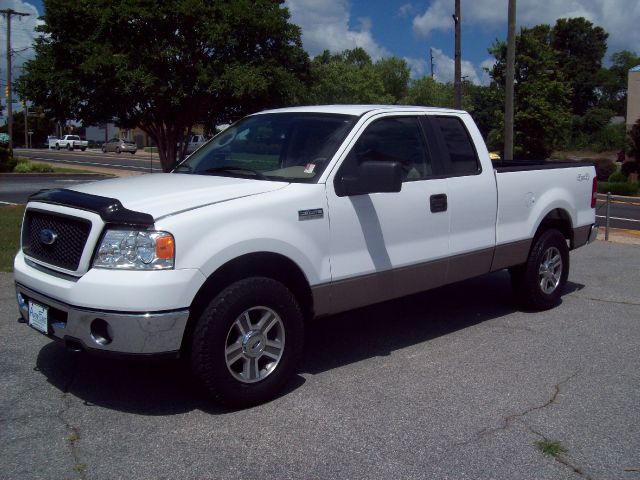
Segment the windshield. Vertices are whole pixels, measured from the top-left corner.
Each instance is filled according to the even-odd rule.
[[[173,172],[244,177],[249,178],[312,183],[319,177],[358,117],[348,115],[305,113],[272,113],[247,117],[223,131],[179,165]]]

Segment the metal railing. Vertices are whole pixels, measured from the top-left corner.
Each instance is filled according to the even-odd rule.
[[[611,208],[611,204],[614,200],[619,203],[624,203],[629,205],[640,206],[640,198],[638,202],[632,202],[615,199],[611,192],[607,192],[605,199],[604,197],[605,202],[600,205],[596,207],[596,216],[604,207],[605,211],[605,241],[608,241],[611,227],[610,226],[611,215],[610,212]],[[630,221],[634,222],[638,220],[630,219],[625,219],[613,217],[617,220]]]

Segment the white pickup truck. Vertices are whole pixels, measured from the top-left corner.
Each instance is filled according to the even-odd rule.
[[[506,268],[510,269],[515,293],[527,308],[546,309],[558,303],[569,272],[569,251],[595,239],[596,176],[593,165],[562,163],[509,163],[493,165],[478,129],[466,112],[434,108],[360,105],[300,107],[268,111],[246,117],[219,134],[170,173],[110,180],[36,193],[30,199],[24,215],[21,247],[14,264],[17,300],[23,322],[72,349],[104,354],[186,356],[196,377],[219,403],[246,407],[272,398],[289,379],[303,350],[304,324],[311,319],[411,294]]]
[[[79,149],[83,151],[87,149],[88,145],[88,141],[79,139],[81,138],[77,135],[64,135],[61,139],[53,138],[49,139],[49,149],[54,148],[59,151],[61,148],[65,148],[69,150]]]

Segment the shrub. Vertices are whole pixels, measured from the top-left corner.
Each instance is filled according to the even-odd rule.
[[[635,173],[640,173],[640,164],[636,161],[628,161],[623,163],[621,167],[621,171],[624,175],[628,177],[630,174]]]
[[[0,172],[11,172],[16,165],[17,161],[14,157],[9,154],[9,149],[3,146],[0,146]]]
[[[32,163],[25,159],[18,159],[18,162],[13,171],[16,173],[47,173],[52,172],[55,170],[48,165],[39,163]]]
[[[597,158],[592,160],[596,170],[596,174],[599,181],[604,181],[608,180],[609,176],[616,171],[616,167],[615,162],[607,158]]]
[[[628,175],[626,175],[621,171],[617,171],[612,174],[608,177],[608,182],[613,183],[624,183],[628,181]]]
[[[620,195],[637,195],[638,191],[639,185],[638,183],[620,183],[602,182],[598,182],[598,193],[602,193],[605,194],[609,192],[613,194]]]

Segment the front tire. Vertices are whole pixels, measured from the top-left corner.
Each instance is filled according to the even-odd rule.
[[[515,294],[521,304],[526,308],[537,310],[544,310],[549,309],[559,304],[561,295],[567,281],[569,270],[569,250],[563,234],[557,230],[552,229],[546,231],[534,240],[527,262],[520,266],[510,269],[512,286]]]
[[[219,403],[232,407],[241,408],[256,405],[274,398],[282,389],[294,373],[302,352],[302,346],[304,338],[302,313],[295,297],[284,285],[272,279],[263,277],[251,277],[234,283],[218,294],[200,316],[194,329],[191,354],[191,370],[213,399]]]

